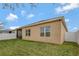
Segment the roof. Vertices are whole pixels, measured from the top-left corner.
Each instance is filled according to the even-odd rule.
[[[65,21],[64,20],[64,16],[60,16],[60,17],[51,18],[49,19],[36,22],[35,22],[31,24],[27,25],[14,29],[14,30],[23,28],[28,27],[29,27],[41,24],[51,22],[58,21],[62,21],[63,24],[66,30],[67,31],[68,31],[66,25]]]

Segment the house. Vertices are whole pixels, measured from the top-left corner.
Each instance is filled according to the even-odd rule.
[[[4,30],[0,30],[0,34],[3,33],[12,33],[14,32],[9,29],[2,29]]]
[[[14,30],[15,32],[16,30],[17,38],[22,38],[24,40],[29,40],[42,42],[53,43],[58,44],[62,44],[64,41],[64,36],[65,32],[67,32],[68,31],[66,25],[65,21],[64,20],[64,16],[60,16],[60,17],[53,18],[41,21],[37,22],[31,24],[26,26],[20,27]]]

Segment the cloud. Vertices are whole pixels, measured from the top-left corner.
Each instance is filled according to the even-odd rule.
[[[22,16],[26,15],[26,11],[24,10],[22,10],[21,13]]]
[[[19,26],[12,26],[8,29],[14,29],[19,28]]]
[[[69,3],[71,4],[66,4],[56,8],[57,9],[55,9],[57,13],[66,13],[77,8],[79,8],[79,4],[77,3]]]
[[[0,20],[0,29],[2,29],[4,25]]]
[[[1,24],[0,23],[0,27],[3,27],[5,25]]]
[[[28,13],[27,18],[32,18],[36,15],[32,14],[29,14]]]
[[[10,21],[14,21],[14,20],[18,19],[18,16],[12,13],[8,14],[10,15],[7,15],[6,19]]]
[[[77,27],[73,27],[72,30],[74,32],[78,30],[78,28]]]
[[[70,20],[69,19],[65,19],[65,22],[69,22]]]
[[[22,10],[21,13],[22,16],[25,16],[29,19],[33,18],[35,15],[32,13],[27,12],[24,10]]]

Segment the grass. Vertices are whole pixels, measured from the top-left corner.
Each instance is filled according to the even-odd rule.
[[[64,42],[64,44],[60,45],[52,44],[37,42],[35,42],[23,40],[16,39],[18,40],[8,40],[0,41],[0,55],[3,56],[75,56],[79,55],[79,47],[76,43],[70,42]]]

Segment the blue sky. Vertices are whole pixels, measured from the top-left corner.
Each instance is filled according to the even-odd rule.
[[[52,18],[60,16],[64,16],[65,18],[66,24],[69,31],[75,31],[79,29],[79,4],[76,3],[76,4],[69,3],[71,4],[63,3],[54,3],[50,4],[52,3],[47,4],[49,3],[45,4],[47,3],[41,4],[42,3],[38,4],[37,3],[37,7],[32,9],[29,4],[26,4],[26,7],[18,8],[17,7],[14,11],[7,9],[0,9],[0,22],[2,22],[4,26],[5,29],[13,29],[18,27],[21,26],[27,25],[41,20],[45,20],[46,18],[46,20]]]

